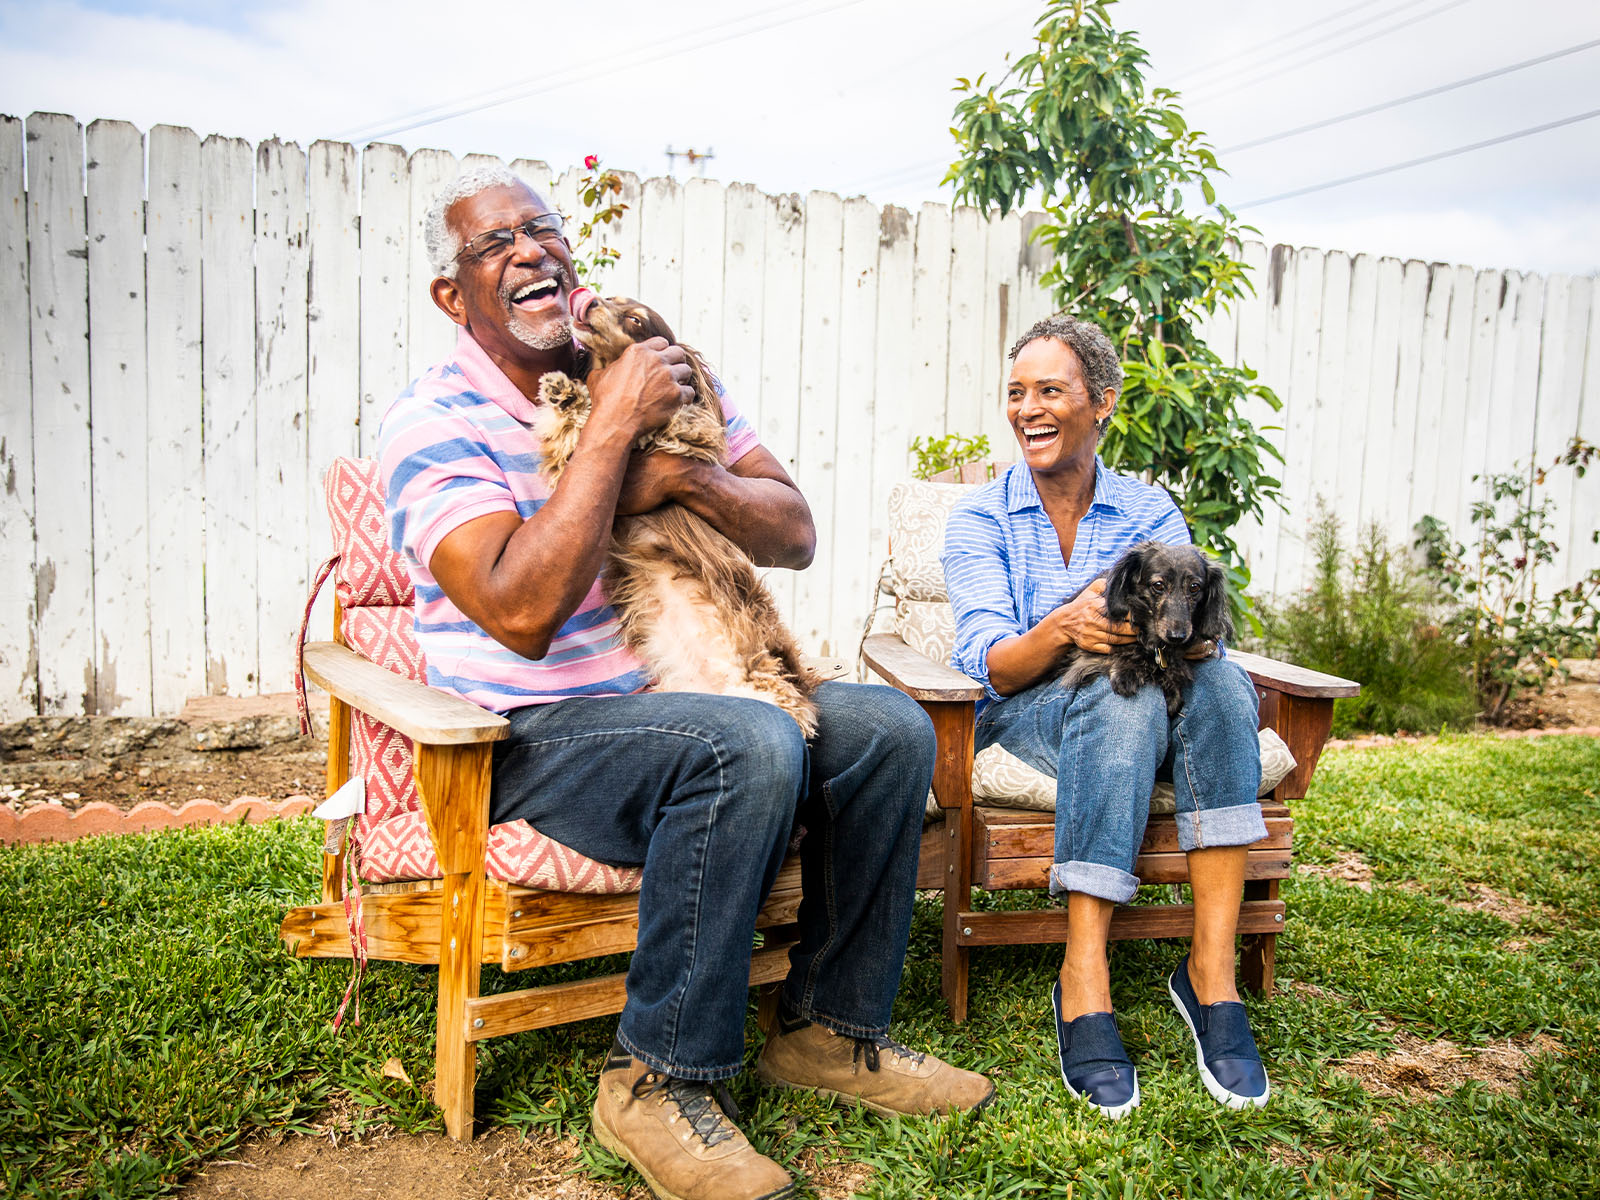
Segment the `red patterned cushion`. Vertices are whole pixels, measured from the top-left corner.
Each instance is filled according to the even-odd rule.
[[[336,587],[339,601],[346,609],[368,605],[410,605],[413,601],[413,584],[403,561],[389,549],[382,487],[377,464],[371,460],[340,457],[334,460],[323,481],[336,552],[340,557]]]
[[[518,820],[494,825],[489,832],[486,865],[487,875],[507,882],[547,890],[592,894],[632,893],[639,890],[642,871],[637,868],[618,868],[599,863],[535,831],[527,822]],[[438,878],[441,873],[422,812],[411,812],[394,816],[376,825],[364,839],[360,865],[361,876],[370,883]]]
[[[401,676],[426,683],[425,661],[412,631],[414,589],[406,566],[387,544],[383,492],[376,462],[342,457],[335,459],[324,480],[338,563],[336,585],[343,612],[343,639],[355,652]],[[371,883],[436,878],[441,874],[415,788],[413,745],[409,738],[362,712],[352,712],[352,772],[366,779],[366,807],[356,824],[359,874]],[[636,892],[639,886],[640,870],[606,867],[539,833],[522,820],[491,827],[486,857],[487,874],[505,881],[550,890],[606,894]]]

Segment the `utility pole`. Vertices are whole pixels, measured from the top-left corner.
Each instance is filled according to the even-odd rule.
[[[676,178],[676,167],[679,159],[685,160],[698,176],[704,177],[706,162],[715,157],[714,149],[710,148],[703,152],[690,148],[680,151],[675,150],[669,145],[665,151],[669,164],[669,174]]]

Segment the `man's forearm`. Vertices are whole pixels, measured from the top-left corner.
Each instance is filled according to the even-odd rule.
[[[816,535],[809,507],[801,494],[790,483],[762,476],[745,476],[713,466],[697,471],[674,498],[744,550],[758,566],[804,569],[814,558]]]

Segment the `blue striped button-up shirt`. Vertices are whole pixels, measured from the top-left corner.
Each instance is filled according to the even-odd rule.
[[[1147,539],[1169,544],[1191,544],[1191,535],[1176,505],[1164,490],[1109,471],[1097,456],[1094,499],[1078,526],[1070,563],[1063,562],[1060,541],[1045,511],[1029,469],[1021,462],[956,505],[948,521],[942,558],[947,593],[955,613],[956,629],[951,665],[984,685],[990,698],[1002,698],[990,685],[987,659],[990,649],[1003,639],[1025,633],[1118,560],[1132,545]]]

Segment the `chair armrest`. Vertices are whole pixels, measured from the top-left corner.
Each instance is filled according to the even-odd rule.
[[[808,668],[824,681],[843,679],[849,674],[850,669],[846,661],[836,658],[801,654],[802,665]]]
[[[985,696],[983,687],[958,671],[930,659],[911,648],[895,633],[870,635],[863,643],[862,654],[868,666],[887,682],[919,701],[974,702]]]
[[[1357,696],[1360,691],[1360,683],[1257,655],[1229,648],[1226,655],[1248,673],[1255,683],[1289,695],[1317,699],[1329,699]]]
[[[393,673],[334,642],[317,642],[304,646],[304,667],[306,676],[343,703],[380,720],[422,745],[465,745],[498,741],[509,735],[508,720],[470,702]]]

